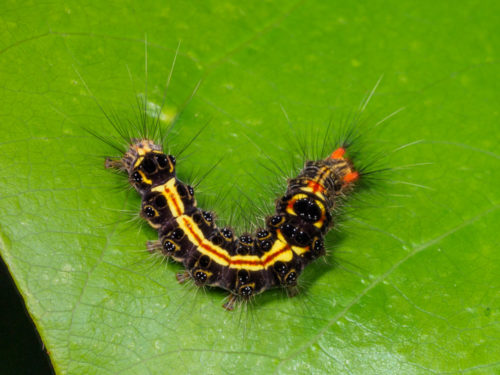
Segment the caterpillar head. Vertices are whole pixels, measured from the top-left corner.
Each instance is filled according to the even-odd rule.
[[[163,153],[162,147],[147,139],[134,139],[128,150],[121,159],[106,159],[106,167],[119,170],[128,173],[131,185],[141,194],[151,189],[151,187],[161,183],[175,176],[175,165],[176,161],[174,156]]]

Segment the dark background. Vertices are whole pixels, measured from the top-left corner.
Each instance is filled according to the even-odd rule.
[[[15,285],[2,258],[0,256],[0,370],[0,374],[54,374],[50,360],[44,348],[44,346],[26,309],[24,302]]]

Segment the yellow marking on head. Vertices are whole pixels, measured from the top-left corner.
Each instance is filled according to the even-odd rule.
[[[139,156],[143,156],[149,152],[153,151],[152,150],[149,146],[149,144],[142,141],[138,143],[140,144],[136,144],[136,148],[135,146],[136,151]]]
[[[160,192],[166,199],[168,205],[173,217],[178,217],[184,214],[184,205],[175,185],[176,179],[172,178],[164,184],[155,187],[151,190],[155,192]]]
[[[144,159],[144,156],[140,156],[140,158],[139,156],[134,164],[134,168],[137,168]]]
[[[152,180],[147,178],[145,174],[143,173],[145,172],[139,171],[138,172],[141,176],[142,177],[142,181],[148,184],[149,185],[153,184],[152,183]]]

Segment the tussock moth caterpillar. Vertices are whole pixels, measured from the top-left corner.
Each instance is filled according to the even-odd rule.
[[[292,296],[297,293],[297,281],[301,273],[308,264],[325,254],[324,238],[333,223],[332,212],[342,206],[343,202],[367,173],[348,157],[353,128],[349,129],[345,137],[329,154],[318,160],[308,160],[298,175],[288,181],[284,194],[276,201],[274,213],[269,213],[263,226],[251,233],[245,232],[238,235],[231,227],[218,227],[215,222],[215,214],[197,207],[194,188],[177,178],[176,169],[176,157],[164,152],[162,142],[171,129],[162,134],[159,124],[161,109],[157,111],[152,130],[147,127],[147,93],[142,99],[142,124],[135,127],[142,135],[136,136],[113,124],[127,144],[126,149],[121,157],[107,158],[105,164],[106,168],[125,173],[131,186],[140,194],[142,200],[140,214],[158,233],[158,239],[147,243],[148,250],[183,264],[185,271],[176,275],[179,282],[193,280],[195,285],[221,288],[229,292],[229,297],[224,307],[231,311],[238,300],[247,300],[271,288],[284,287]],[[168,76],[167,87],[171,77],[172,70]],[[366,105],[378,83],[364,104]],[[196,93],[197,85],[191,96]]]
[[[285,194],[277,200],[275,213],[266,218],[266,226],[253,234],[245,233],[237,236],[231,227],[218,228],[214,221],[214,213],[197,208],[194,189],[176,178],[176,160],[174,156],[164,154],[161,146],[148,139],[136,139],[121,159],[106,159],[106,167],[126,172],[131,184],[142,197],[141,216],[159,233],[159,239],[148,243],[148,249],[152,252],[158,252],[183,264],[186,270],[177,276],[180,283],[192,277],[198,286],[215,286],[229,291],[231,295],[224,307],[231,311],[237,298],[247,299],[274,287],[295,288],[299,276],[306,265],[324,254],[324,236],[332,224],[331,212],[353,187],[359,176],[351,161],[345,157],[345,148],[341,146],[335,150],[326,159],[306,162],[304,169],[294,179],[290,180]]]

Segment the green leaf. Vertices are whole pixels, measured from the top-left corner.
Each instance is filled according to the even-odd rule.
[[[20,4],[5,0],[0,7],[1,174],[1,251],[59,373],[359,373],[492,373],[500,371],[500,257],[498,251],[499,121],[498,2],[463,1],[453,6],[443,1],[404,2],[391,0],[384,2],[232,2],[72,2]],[[185,107],[169,140],[172,150],[181,150],[208,121],[209,125],[187,150],[178,165],[180,176],[200,175],[223,158],[196,191],[202,202],[217,210],[222,222],[241,212],[252,219],[255,199],[271,204],[276,195],[265,188],[272,180],[270,158],[283,164],[301,155],[292,145],[298,129],[314,140],[335,119],[353,113],[383,75],[365,111],[368,128],[395,112],[399,112],[379,126],[380,135],[363,137],[381,153],[393,155],[391,167],[411,166],[391,176],[391,181],[352,205],[352,212],[338,233],[328,236],[334,253],[308,267],[302,277],[305,292],[291,299],[274,290],[231,313],[221,308],[225,294],[216,290],[203,291],[177,283],[174,276],[182,268],[153,259],[145,250],[145,242],[155,234],[136,220],[140,199],[125,187],[125,179],[104,170],[103,157],[117,152],[83,129],[116,136],[92,96],[108,114],[137,125],[136,95],[145,95],[145,39],[147,43],[147,93],[151,108],[160,103],[177,45],[181,43],[164,110],[166,121],[179,110],[201,78],[200,90]],[[377,153],[359,156],[369,162]]]

